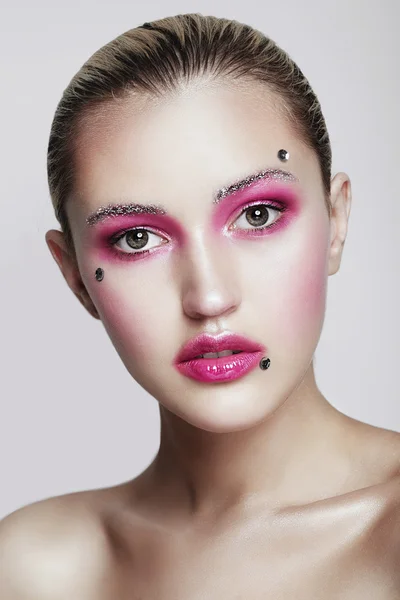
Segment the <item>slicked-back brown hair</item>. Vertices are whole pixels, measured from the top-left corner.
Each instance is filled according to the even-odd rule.
[[[331,146],[320,104],[308,81],[289,55],[272,40],[256,29],[233,20],[197,14],[183,14],[154,21],[129,30],[102,47],[87,60],[65,89],[56,110],[50,133],[47,161],[49,189],[56,216],[64,233],[68,249],[76,260],[72,234],[66,211],[67,200],[73,191],[75,170],[74,159],[78,127],[83,118],[104,103],[111,103],[135,93],[144,93],[159,97],[198,77],[205,76],[213,78],[261,82],[281,98],[283,111],[304,144],[316,152],[320,166],[326,207],[330,215]]]

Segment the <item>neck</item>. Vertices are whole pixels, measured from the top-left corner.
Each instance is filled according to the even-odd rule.
[[[313,362],[299,387],[274,413],[256,426],[249,429],[226,433],[214,433],[197,428],[160,406],[161,424],[161,440],[158,454],[149,469],[152,484],[157,490],[157,496],[177,510],[191,518],[216,518],[232,509],[246,510],[260,503],[273,509],[296,504],[303,504],[334,495],[348,473],[349,463],[349,446],[346,434],[346,417],[329,404],[316,385]]]

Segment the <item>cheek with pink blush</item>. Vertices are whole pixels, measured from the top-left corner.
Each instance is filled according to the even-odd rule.
[[[145,286],[137,286],[134,277],[127,277],[125,282],[121,280],[121,273],[116,277],[112,277],[112,273],[106,282],[107,274],[106,270],[104,285],[97,287],[94,291],[96,306],[104,326],[118,353],[124,362],[131,367],[130,363],[133,356],[145,361],[151,360],[154,345],[154,341],[150,339],[154,334],[155,341],[159,340],[160,332],[163,327],[163,320],[165,316],[160,309],[158,297],[154,292],[149,293],[149,288]],[[112,272],[112,266],[107,269]],[[158,284],[164,286],[163,281]]]
[[[224,199],[214,212],[211,223],[213,232],[215,236],[227,235],[240,240],[240,246],[246,241],[258,240],[262,246],[263,239],[273,242],[275,235],[279,244],[281,232],[287,231],[290,239],[290,228],[301,211],[303,200],[300,194],[293,187],[260,181],[257,185],[236,192],[229,197]],[[121,261],[128,261],[133,267],[138,260],[142,271],[138,275],[141,279],[140,288],[146,289],[145,280],[147,275],[152,279],[147,269],[149,261],[161,259],[169,252],[176,249],[184,251],[186,240],[186,232],[178,221],[169,216],[142,214],[111,218],[100,224],[94,229],[89,260],[103,261],[112,270],[112,265],[122,265]],[[302,248],[303,257],[296,256],[294,267],[287,276],[287,293],[284,298],[293,297],[291,313],[304,320],[305,314],[320,312],[325,292],[323,254],[318,236]],[[133,228],[146,229],[157,234],[167,242],[146,251],[134,252],[125,252],[111,246],[110,240]],[[228,229],[229,225],[252,206],[275,206],[280,215],[276,222],[264,228]],[[120,308],[132,299],[127,292],[120,298],[117,292],[107,288],[104,280],[101,294],[94,289],[100,305],[100,309],[104,308],[104,315],[110,323],[117,323],[120,317],[124,320],[126,312],[132,311],[132,305]],[[101,282],[104,277],[104,269],[97,266],[96,279]],[[123,275],[124,271],[117,270],[117,278]],[[135,296],[136,301],[140,306],[140,299]]]
[[[321,229],[315,233],[310,235],[307,243],[303,245],[295,265],[287,273],[287,300],[286,309],[280,320],[282,328],[281,332],[291,338],[296,337],[301,345],[311,335],[319,336],[325,313],[327,286],[327,238]]]

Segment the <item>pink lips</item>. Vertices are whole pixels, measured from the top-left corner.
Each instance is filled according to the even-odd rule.
[[[181,374],[205,382],[216,382],[237,379],[256,367],[266,351],[264,346],[241,335],[228,333],[215,336],[207,334],[202,334],[191,340],[179,351],[173,363]],[[194,358],[200,354],[220,352],[225,350],[240,351],[241,353],[219,358]]]

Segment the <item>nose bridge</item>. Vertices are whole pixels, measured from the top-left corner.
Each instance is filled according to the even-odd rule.
[[[204,230],[198,229],[187,241],[185,248],[182,253],[180,268],[180,275],[182,287],[182,304],[184,312],[192,317],[213,317],[233,311],[240,301],[237,272],[231,261],[233,260],[228,240],[217,240],[214,235],[206,234]]]

